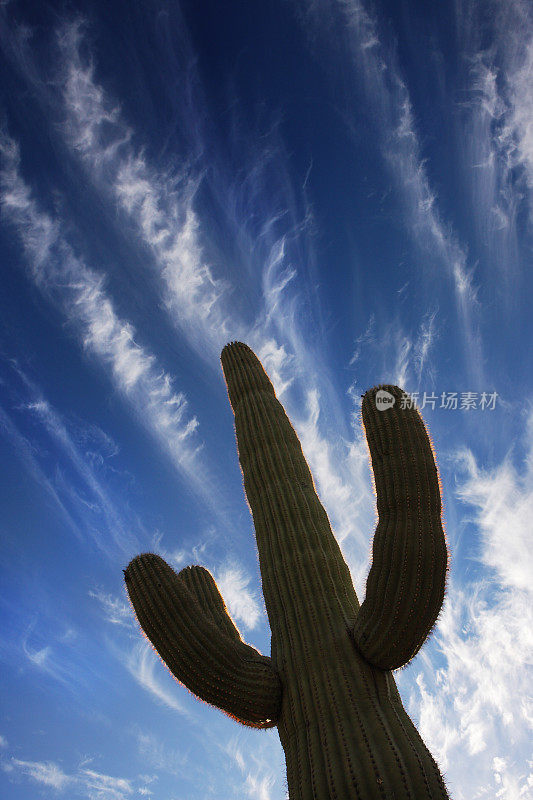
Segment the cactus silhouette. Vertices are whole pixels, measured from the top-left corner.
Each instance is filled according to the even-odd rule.
[[[363,395],[362,414],[374,472],[379,520],[373,543],[373,557],[364,601],[360,607],[347,567],[317,494],[297,437],[259,360],[247,345],[234,341],[223,349],[221,359],[233,412],[245,489],[255,525],[263,592],[272,635],[270,659],[244,643],[230,618],[210,572],[199,566],[188,567],[177,573],[156,554],[139,554],[124,570],[127,590],[141,628],[177,679],[199,697],[246,725],[259,728],[276,726],[285,752],[289,800],[435,800],[449,797],[439,770],[403,706],[391,671],[408,663],[422,646],[436,620],[443,601],[447,569],[447,550],[441,519],[439,481],[429,437],[418,411],[399,402],[404,394],[397,386],[378,386]],[[375,395],[380,388],[393,395],[396,402],[383,411],[377,409]]]

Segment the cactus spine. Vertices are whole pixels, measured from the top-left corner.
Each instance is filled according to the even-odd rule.
[[[407,663],[419,650],[435,622],[443,601],[447,566],[447,551],[442,525],[438,476],[428,435],[417,409],[401,407],[402,390],[394,386],[378,386],[363,395],[362,415],[374,471],[379,518],[365,600],[360,607],[348,569],[318,497],[298,439],[258,359],[248,346],[235,341],[224,348],[221,359],[235,420],[239,457],[255,526],[263,591],[272,634],[271,659],[242,642],[210,574],[201,567],[189,567],[177,574],[158,556],[148,553],[135,557],[125,572],[127,589],[140,625],[174,675],[194,693],[246,725],[257,727],[277,726],[286,757],[289,800],[443,800],[448,797],[439,769],[404,709],[391,671]],[[375,395],[378,388],[387,390],[397,401],[385,411],[376,410]]]

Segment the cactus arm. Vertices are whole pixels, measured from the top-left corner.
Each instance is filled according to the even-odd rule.
[[[441,518],[441,501],[438,475],[430,440],[417,408],[402,407],[403,391],[395,386],[379,386],[365,393],[362,405],[362,417],[369,447],[374,475],[379,520],[373,543],[373,560],[367,581],[366,596],[357,616],[352,632],[355,644],[367,661],[380,668],[390,670],[404,665],[415,656],[435,623],[443,602],[447,569],[447,549]],[[375,396],[377,389],[384,389],[396,397],[395,404],[383,411],[376,409]]]
[[[239,342],[232,342],[222,350],[221,360],[231,405],[234,412],[239,458],[243,474],[245,491],[254,519],[264,597],[272,632],[272,656],[279,645],[292,650],[307,637],[314,643],[321,632],[317,627],[323,624],[325,633],[330,631],[333,617],[338,611],[340,618],[353,623],[359,606],[349,571],[331,529],[327,515],[317,496],[310,471],[297,436],[259,360],[248,346]]]
[[[143,554],[132,560],[125,571],[126,587],[139,623],[153,646],[175,677],[199,698],[217,707],[243,724],[252,727],[263,728],[275,725],[280,712],[282,691],[279,677],[270,659],[244,643],[225,610],[224,602],[207,570],[199,567],[188,568],[177,574],[159,555]]]
[[[194,596],[206,616],[210,618],[219,628],[222,633],[232,639],[241,642],[241,636],[228,613],[224,601],[210,572],[201,566],[190,566],[183,569],[177,574],[180,579]]]

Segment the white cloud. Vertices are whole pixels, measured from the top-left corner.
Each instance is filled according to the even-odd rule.
[[[423,251],[437,256],[445,266],[454,288],[456,308],[462,329],[464,348],[470,375],[482,383],[482,345],[476,322],[478,310],[477,289],[473,281],[473,269],[467,266],[467,252],[449,226],[445,224],[438,210],[436,194],[431,187],[424,162],[420,154],[420,147],[416,133],[411,104],[406,86],[397,73],[393,73],[397,97],[393,96],[397,106],[395,110],[398,115],[396,122],[389,120],[389,124],[396,127],[386,146],[384,153],[392,168],[406,204],[407,220],[413,235]],[[395,64],[389,63],[389,69],[396,69]],[[388,91],[383,83],[379,90]]]
[[[412,343],[408,337],[397,333],[395,337],[397,349],[397,353],[396,360],[393,371],[392,382],[396,385],[403,387],[407,384],[407,372],[411,358]]]
[[[243,785],[236,784],[235,791],[251,798],[259,798],[263,800],[271,800],[271,798],[281,796],[279,784],[280,773],[284,772],[283,768],[278,770],[277,763],[284,760],[278,737],[273,737],[269,734],[265,737],[261,736],[261,741],[253,747],[248,732],[239,731],[224,744],[219,746],[223,751],[236,765],[243,778]]]
[[[122,778],[118,778],[87,769],[82,769],[80,775],[79,780],[85,784],[85,790],[90,800],[123,800],[134,791],[130,781]]]
[[[89,596],[97,600],[101,605],[104,612],[105,619],[112,624],[123,626],[129,628],[135,627],[132,612],[131,608],[125,603],[117,597],[98,589],[97,591],[89,591]]]
[[[533,555],[531,547],[530,515],[533,509],[533,475],[531,471],[521,478],[512,464],[510,454],[502,464],[490,471],[479,468],[471,452],[465,451],[458,454],[459,461],[466,467],[468,479],[458,490],[459,497],[477,509],[476,521],[481,535],[482,547],[479,557],[483,564],[496,574],[501,585],[527,592],[531,592],[531,576],[533,572]]]
[[[2,764],[3,770],[12,776],[18,773],[29,778],[45,787],[53,789],[59,794],[65,794],[68,790],[68,795],[84,798],[90,800],[126,800],[135,792],[146,797],[154,793],[145,786],[135,787],[133,780],[114,776],[84,767],[89,759],[84,759],[79,765],[77,770],[68,774],[57,763],[50,761],[42,762],[12,758]],[[146,776],[139,776],[139,782],[145,785],[148,781]]]
[[[38,645],[31,646],[30,640],[37,625],[37,619],[35,619],[26,627],[21,644],[23,653],[30,663],[39,670],[65,686],[71,687],[77,683],[79,676],[72,672],[72,663],[68,664],[64,653],[59,653],[57,646],[53,647],[51,643],[44,644],[40,640]],[[42,641],[42,634],[35,636]]]
[[[245,766],[245,761],[240,741],[238,736],[233,736],[228,742],[225,750],[227,754],[233,759],[240,770],[244,772],[246,767]]]
[[[485,6],[465,0],[459,0],[455,5],[455,22],[462,63],[466,68],[458,111],[459,132],[457,144],[461,171],[464,176],[464,190],[470,194],[472,211],[471,216],[487,284],[497,285],[500,299],[498,325],[504,312],[510,324],[515,320],[517,294],[527,262],[521,241],[525,213],[529,210],[530,224],[533,219],[533,92],[530,72],[533,65],[533,18],[531,4],[525,0],[497,0],[491,4],[489,16],[485,14]]]
[[[468,252],[438,210],[438,197],[431,185],[418,138],[408,89],[402,77],[393,48],[385,46],[381,40],[376,20],[360,0],[338,0],[336,5],[345,24],[345,43],[353,63],[354,79],[363,90],[366,106],[373,120],[376,134],[384,158],[394,179],[396,188],[403,200],[405,219],[410,234],[426,258],[431,257],[432,263],[444,267],[454,290],[456,309],[460,325],[469,375],[479,383],[483,383],[483,371],[482,344],[478,327],[478,309],[477,290],[473,278],[473,268],[468,266]],[[331,15],[331,7],[326,3],[307,0],[308,18],[324,30],[323,19]]]
[[[52,762],[46,762],[26,761],[12,758],[12,764],[37,782],[53,788],[60,791],[72,783],[73,778],[65,773],[58,765]]]
[[[498,282],[505,312],[510,315],[514,314],[513,305],[519,272],[522,268],[518,228],[521,208],[527,203],[532,214],[533,145],[531,133],[533,122],[531,81],[528,74],[533,58],[533,20],[530,7],[519,0],[508,3],[497,2],[493,4],[489,33],[486,29],[486,19],[481,20],[482,9],[464,8],[461,2],[457,4],[459,38],[463,47],[462,58],[468,72],[465,80],[466,90],[460,108],[459,120],[461,127],[458,144],[465,189],[470,194],[472,211],[471,217],[477,237],[477,244],[487,271],[487,280]]]
[[[523,165],[526,172],[527,181],[530,191],[533,192],[533,84],[531,77],[533,70],[533,22],[530,22],[529,39],[525,44],[522,63],[507,78],[510,87],[512,108],[510,121],[516,136],[517,148],[517,161]],[[533,204],[531,210],[533,214]]]
[[[376,326],[375,314],[371,314],[364,333],[359,336],[355,339],[355,349],[352,357],[350,361],[350,365],[355,364],[360,357],[362,346],[366,346],[369,344],[374,344],[376,341],[376,335],[375,324]]]
[[[84,482],[95,502],[91,503],[83,499],[78,492],[68,485],[64,487],[68,492],[69,496],[93,511],[101,513],[106,523],[105,536],[97,528],[93,534],[99,547],[111,558],[115,557],[110,547],[110,542],[114,541],[121,553],[130,553],[136,546],[135,538],[130,529],[125,524],[103,484],[96,476],[95,471],[78,447],[70,433],[64,420],[45,398],[44,399],[32,382],[19,370],[20,375],[32,393],[33,400],[25,405],[25,409],[37,417],[57,446],[67,457],[71,465]]]
[[[493,760],[494,782],[496,788],[495,797],[505,800],[528,800],[533,794],[533,761],[528,761],[529,774],[525,775],[516,773],[516,765],[511,759],[507,759],[496,756]]]
[[[396,384],[407,391],[409,386],[412,391],[419,387],[423,376],[431,381],[435,380],[431,356],[439,334],[435,324],[438,308],[431,308],[424,313],[416,330],[406,331],[399,318],[395,315],[394,319],[382,325],[379,338],[375,333],[375,318],[373,314],[364,333],[356,339],[356,348],[350,362],[350,367],[360,358],[361,346],[364,345],[367,357],[370,355],[374,363],[374,373],[383,375],[383,382]],[[348,389],[348,394],[357,400],[358,395],[356,382]]]
[[[320,425],[320,393],[318,389],[308,389],[304,395],[306,402],[304,412],[292,417],[293,424],[301,442],[304,453],[312,471],[317,493],[329,517],[334,534],[342,549],[343,555],[350,569],[355,588],[361,602],[365,592],[365,580],[369,565],[371,552],[369,543],[376,525],[375,504],[366,440],[357,415],[352,420],[351,438],[342,438],[337,434],[331,435],[326,426]]]
[[[163,663],[147,641],[141,640],[132,650],[126,660],[126,665],[129,671],[141,687],[170,709],[184,714],[188,713],[173,693],[163,685],[163,681],[156,677],[161,675],[161,664]]]
[[[52,650],[50,646],[45,646],[39,650],[31,651],[25,645],[24,649],[27,656],[30,661],[36,665],[40,667],[44,667],[49,659]]]
[[[61,234],[59,225],[40,209],[20,175],[18,148],[13,141],[3,133],[0,139],[0,152],[3,162],[1,174],[1,199],[7,216],[16,227],[22,241],[34,279],[42,290],[58,298],[62,310],[75,325],[86,349],[109,369],[116,388],[130,401],[139,421],[146,426],[183,475],[201,491],[203,487],[198,479],[195,458],[198,448],[193,442],[198,419],[189,415],[188,404],[184,394],[173,389],[173,378],[159,366],[155,357],[135,341],[132,325],[117,316],[112,301],[105,292],[103,279],[88,267],[77,257]]]
[[[37,484],[46,491],[53,501],[61,516],[76,536],[80,538],[79,527],[67,509],[56,488],[41,467],[37,459],[35,446],[25,437],[21,433],[1,407],[0,410],[0,429],[11,443],[17,456]]]
[[[237,563],[230,563],[219,568],[216,573],[216,583],[227,606],[231,617],[235,620],[242,622],[247,629],[254,629],[258,624],[261,617],[261,607],[253,592],[248,587],[251,579]]]
[[[0,748],[4,748],[8,746],[7,738],[2,735],[0,735]]]
[[[272,776],[262,776],[249,773],[246,778],[245,786],[245,790],[249,797],[259,800],[271,800],[271,789],[274,783]]]
[[[295,360],[288,354],[284,345],[279,345],[274,338],[269,338],[260,341],[256,347],[256,353],[271,381],[275,389],[278,399],[280,399],[293,382],[290,366]]]
[[[189,756],[189,748],[184,749],[174,747],[163,742],[156,736],[152,733],[142,730],[136,730],[136,739],[139,755],[153,768],[177,776],[189,775],[192,768]],[[150,781],[144,776],[143,781],[148,784]]]
[[[429,374],[433,374],[428,362],[430,354],[438,335],[435,329],[435,321],[437,314],[437,308],[425,314],[420,324],[417,339],[414,346],[414,350],[413,359],[416,373],[419,383],[424,370],[428,370]]]
[[[123,119],[120,108],[95,81],[93,65],[81,57],[80,46],[84,36],[80,22],[63,26],[59,36],[65,70],[63,97],[66,116],[63,129],[70,146],[80,155],[92,179],[111,194],[118,206],[135,224],[139,238],[150,250],[164,288],[164,300],[182,334],[201,356],[217,354],[230,337],[224,304],[229,285],[216,275],[204,256],[200,232],[200,220],[193,207],[199,181],[190,176],[187,163],[181,166],[179,175],[166,175],[153,169],[142,151],[133,144],[133,132]]]

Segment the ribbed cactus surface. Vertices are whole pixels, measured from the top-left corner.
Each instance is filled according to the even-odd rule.
[[[235,342],[223,348],[222,363],[235,420],[238,449],[245,489],[254,519],[264,597],[272,634],[271,658],[261,655],[241,640],[210,574],[201,567],[189,567],[177,574],[158,556],[149,553],[135,557],[125,572],[127,589],[141,627],[175,676],[199,697],[247,725],[261,728],[276,725],[286,757],[289,800],[441,800],[448,797],[440,771],[403,707],[391,670],[404,665],[417,653],[434,624],[443,601],[448,555],[442,525],[438,476],[428,435],[417,409],[401,407],[402,391],[394,386],[379,386],[365,393],[362,414],[374,471],[379,518],[365,600],[360,607],[349,572],[317,494],[297,437],[258,359],[246,344]],[[396,399],[384,412],[376,408],[375,395],[382,388]]]

